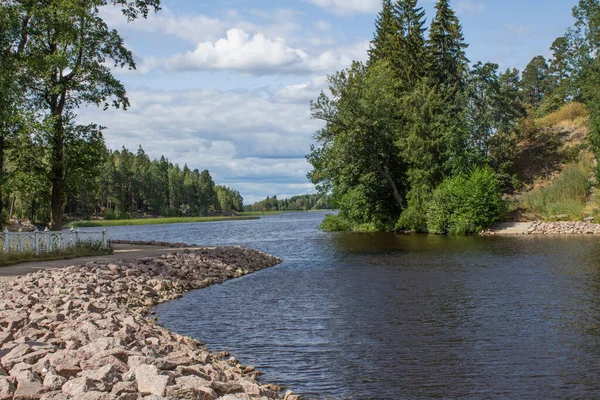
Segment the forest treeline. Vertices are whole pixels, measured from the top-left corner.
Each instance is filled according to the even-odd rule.
[[[329,193],[341,212],[326,218],[322,228],[332,230],[389,230],[394,229],[441,233],[474,233],[502,218],[507,208],[501,194],[511,192],[520,186],[514,160],[517,143],[536,129],[534,120],[573,102],[585,103],[590,114],[591,146],[597,156],[600,151],[600,0],[581,0],[573,10],[574,26],[551,44],[552,57],[548,60],[541,56],[535,56],[522,72],[514,68],[500,72],[497,63],[470,62],[466,55],[467,44],[460,23],[448,0],[437,0],[433,20],[427,26],[425,13],[416,0],[384,0],[375,24],[376,28],[367,63],[354,62],[351,67],[329,77],[330,90],[311,103],[312,117],[325,121],[325,127],[313,135],[316,142],[307,158],[313,168],[308,177],[322,193]]]
[[[245,211],[259,212],[278,211],[298,211],[321,210],[334,209],[335,207],[328,194],[308,194],[304,195],[298,195],[283,199],[277,199],[276,195],[267,198],[253,204],[244,206]]]
[[[243,211],[243,199],[239,192],[228,187],[215,184],[208,170],[201,171],[197,169],[191,170],[186,164],[182,168],[162,157],[158,160],[151,160],[141,146],[135,154],[124,148],[120,151],[109,151],[97,156],[104,161],[88,172],[86,178],[75,182],[68,180],[65,190],[66,215],[72,219],[88,219],[92,216],[99,216],[109,219],[125,219],[137,216],[150,216],[177,217],[209,215],[218,212]],[[14,168],[9,175],[12,190],[7,193],[11,196],[9,213],[14,217],[42,221],[49,215],[50,194],[47,183],[42,178],[36,182],[29,179],[30,175],[28,171],[21,171],[18,165],[9,164],[9,168]],[[74,173],[72,177],[80,176]]]

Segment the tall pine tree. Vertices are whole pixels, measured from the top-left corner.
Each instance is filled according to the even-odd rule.
[[[382,5],[382,9],[378,15],[375,24],[375,33],[369,51],[369,63],[384,59],[390,60],[393,56],[395,47],[398,30],[398,26],[391,0],[383,0]]]
[[[429,67],[430,63],[429,54],[426,47],[426,41],[424,36],[426,19],[425,18],[425,12],[422,7],[418,7],[418,0],[398,0],[394,7],[394,12],[399,30],[398,35],[398,42],[397,56],[391,61],[403,82],[403,86],[407,89],[411,89],[416,85],[417,81],[425,75]]]
[[[433,75],[439,84],[452,88],[460,89],[464,86],[465,80],[468,70],[468,60],[464,51],[468,46],[465,41],[463,36],[462,27],[454,12],[450,7],[449,0],[439,0],[435,7],[436,11],[436,15],[431,25],[429,39],[429,45],[431,50],[433,61],[432,69]]]

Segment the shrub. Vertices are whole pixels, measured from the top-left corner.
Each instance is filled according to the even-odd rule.
[[[103,214],[103,218],[106,220],[117,220],[116,215],[114,211],[109,209],[110,210],[106,210]]]
[[[502,198],[500,182],[490,167],[474,169],[469,175],[462,175],[446,179],[434,192],[426,214],[428,229],[430,233],[471,234],[477,233],[501,219],[506,210],[506,205]]]
[[[327,214],[324,219],[320,227],[324,231],[328,232],[349,231],[351,227],[347,220],[346,220],[338,214],[338,215],[331,214]]]

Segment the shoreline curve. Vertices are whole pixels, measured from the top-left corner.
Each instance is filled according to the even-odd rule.
[[[180,399],[235,400],[272,399],[301,400],[298,396],[278,385],[260,383],[258,377],[262,374],[250,366],[245,366],[225,352],[215,356],[199,341],[176,333],[161,326],[149,314],[155,305],[182,297],[187,291],[203,288],[280,264],[281,259],[258,251],[240,247],[217,247],[167,252],[161,256],[106,263],[92,261],[84,265],[44,270],[0,281],[0,399],[81,400],[163,400]]]

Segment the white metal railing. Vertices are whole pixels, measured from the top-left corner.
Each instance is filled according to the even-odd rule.
[[[6,228],[0,236],[0,247],[4,254],[15,253],[35,253],[36,255],[56,251],[62,251],[82,245],[88,245],[106,249],[108,248],[108,238],[106,229],[100,232],[81,232],[72,228],[69,232],[50,232],[47,227],[43,232],[37,230],[33,232],[9,232]]]

